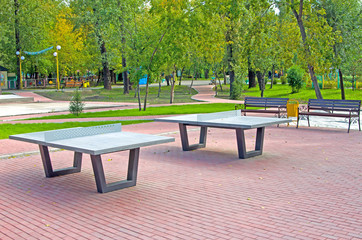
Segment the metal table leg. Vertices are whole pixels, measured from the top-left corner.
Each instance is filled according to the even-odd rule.
[[[125,180],[115,182],[107,184],[106,182],[101,156],[99,155],[91,155],[91,159],[97,187],[97,191],[101,193],[105,193],[137,185],[136,184],[138,167],[139,154],[140,148],[131,149],[129,155],[129,161],[127,179]]]
[[[74,152],[74,156],[73,167],[70,167],[61,169],[53,170],[50,157],[48,148],[47,146],[39,145],[40,152],[46,177],[52,177],[70,174],[80,172],[81,170],[82,157],[82,153],[76,152]]]
[[[183,151],[189,151],[197,149],[206,147],[207,128],[202,126],[200,128],[200,134],[199,143],[197,144],[190,145],[189,143],[187,129],[185,124],[179,123],[179,127],[182,145]]]
[[[256,139],[255,146],[255,150],[253,151],[246,151],[245,137],[243,129],[236,129],[236,134],[238,149],[239,159],[244,159],[260,155],[262,154],[263,148],[264,137],[265,127],[259,127],[261,128],[257,128]]]

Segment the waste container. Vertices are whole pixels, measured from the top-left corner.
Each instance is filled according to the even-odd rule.
[[[299,103],[297,100],[288,100],[287,105],[287,114],[288,118],[291,117],[298,117],[298,113]]]

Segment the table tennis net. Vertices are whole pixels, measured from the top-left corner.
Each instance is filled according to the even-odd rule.
[[[45,141],[52,141],[68,139],[80,137],[91,136],[101,134],[117,132],[120,132],[122,129],[121,123],[117,123],[119,124],[113,124],[96,126],[88,127],[83,127],[67,129],[56,130],[48,132],[45,132],[44,139],[45,137]]]
[[[233,117],[241,116],[241,112],[238,110],[232,110],[234,111],[229,111],[213,113],[202,114],[198,114],[197,117],[197,121],[208,121],[218,119],[228,118]]]

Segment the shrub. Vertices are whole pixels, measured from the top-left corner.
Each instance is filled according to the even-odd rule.
[[[78,116],[82,113],[84,107],[84,103],[82,101],[81,95],[78,89],[77,89],[74,94],[71,101],[69,106],[69,110],[73,115]]]
[[[333,89],[337,89],[337,82],[335,81],[324,81],[324,88]]]
[[[282,84],[285,85],[287,83],[287,79],[286,76],[281,76],[280,79]]]
[[[292,93],[297,93],[302,88],[303,80],[304,73],[305,73],[303,69],[296,65],[295,65],[288,69],[287,74],[287,79],[289,84],[292,88]]]
[[[236,100],[240,98],[242,93],[242,84],[240,80],[241,79],[235,79],[233,83],[232,84],[232,92],[230,94],[230,98],[234,100]]]

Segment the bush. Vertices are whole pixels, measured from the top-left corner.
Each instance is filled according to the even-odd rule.
[[[335,81],[324,81],[324,88],[333,89],[337,89],[337,82]]]
[[[287,79],[286,76],[281,76],[280,79],[282,84],[285,85],[287,83]]]
[[[297,93],[302,88],[303,80],[304,73],[305,73],[303,69],[296,65],[295,65],[288,69],[287,74],[287,79],[289,84],[292,88],[292,93]]]
[[[234,100],[236,100],[240,98],[242,94],[242,84],[240,80],[239,79],[235,79],[233,83],[232,84],[232,92],[230,94],[230,98]]]
[[[78,116],[82,113],[84,107],[84,103],[82,101],[81,95],[78,89],[77,89],[74,94],[74,96],[73,96],[69,106],[69,110],[73,115]]]

